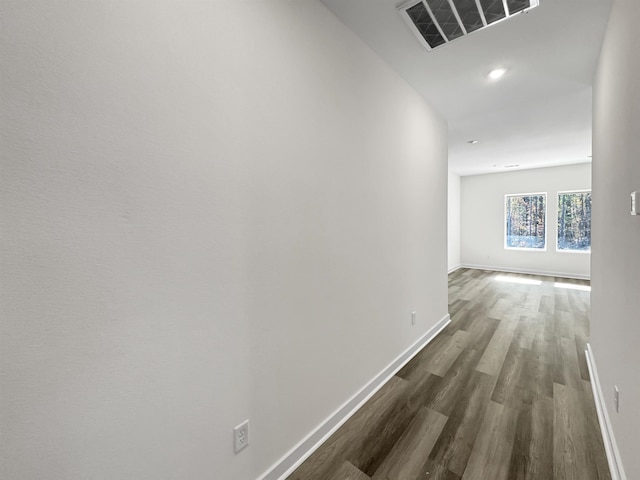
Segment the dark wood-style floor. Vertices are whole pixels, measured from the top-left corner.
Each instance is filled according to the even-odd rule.
[[[575,287],[589,285],[583,281],[461,269],[449,275],[449,310],[452,322],[404,367],[290,476],[288,480],[519,480],[610,479],[598,424],[584,352],[589,333],[589,292],[556,285],[562,283]],[[539,285],[515,283],[539,280]]]

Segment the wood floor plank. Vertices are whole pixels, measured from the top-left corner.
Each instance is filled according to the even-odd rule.
[[[484,412],[487,407],[495,381],[494,377],[476,371],[471,374],[469,381],[463,390],[460,398],[446,424],[441,435],[433,449],[430,459],[459,475],[463,474],[466,467],[473,444],[478,433]]]
[[[462,354],[458,357],[445,376],[435,384],[433,389],[427,392],[424,402],[425,406],[446,416],[450,416],[461,397],[461,393],[468,383],[469,379],[473,372],[481,353],[474,350],[465,349]]]
[[[456,317],[456,316],[469,302],[464,300],[460,300],[458,299],[451,303],[449,309],[449,313],[452,320]]]
[[[313,480],[322,479],[342,465],[348,456],[356,455],[360,449],[364,438],[362,432],[368,431],[372,425],[378,424],[380,418],[386,417],[396,404],[399,397],[403,396],[409,385],[407,381],[398,377],[392,377],[361,409],[333,435],[326,441],[324,445],[311,455],[288,479],[293,480]]]
[[[482,316],[478,316],[473,319],[468,331],[473,339],[474,339],[472,344],[470,344],[470,348],[484,354],[494,335],[500,323],[500,320],[495,319]]]
[[[529,388],[535,391],[535,386],[533,382],[532,372],[527,370],[527,350],[522,348],[514,341],[510,346],[497,379],[491,398],[493,402],[503,404],[520,400],[520,396],[516,391],[520,388]],[[519,406],[513,404],[509,406]]]
[[[586,339],[589,338],[590,333],[589,322],[589,313],[581,311],[574,311],[573,314],[574,321],[573,330],[575,334],[580,336]]]
[[[584,314],[588,313],[589,307],[589,292],[578,291],[574,290],[568,290],[568,296],[569,310],[575,313]]]
[[[551,399],[543,397],[530,404],[524,403],[519,410],[508,473],[508,480],[543,480],[553,478],[553,403]]]
[[[508,477],[514,436],[516,432],[517,410],[505,406],[491,401],[487,407],[480,430],[473,447],[466,470],[465,470],[461,480],[489,479],[494,480],[512,480]]]
[[[589,292],[556,286],[557,282],[572,285],[589,285],[583,281],[465,269],[460,269],[449,276],[451,323],[408,363],[290,476],[288,480],[466,480],[611,480],[609,473],[583,350],[589,337]],[[523,278],[539,280],[539,285],[512,282]],[[499,275],[506,281],[495,281]]]
[[[596,410],[591,383],[588,381],[582,381],[583,391],[582,399],[583,399],[584,414],[583,418],[586,431],[586,437],[588,444],[588,457],[590,461],[590,469],[594,474],[594,478],[601,480],[611,480],[611,475],[608,467],[608,463]]]
[[[576,348],[576,355],[578,359],[578,363],[580,372],[580,376],[583,381],[590,381],[589,371],[586,359],[586,349],[587,339],[581,335],[577,334],[574,336]]]
[[[531,381],[535,387],[535,392],[540,396],[545,396],[552,399],[553,393],[553,386],[554,372],[557,355],[554,339],[547,339],[543,326],[535,338],[532,347],[531,351],[528,355],[526,368],[530,375]]]
[[[556,348],[558,353],[558,357],[555,364],[554,375],[554,382],[577,389],[581,389],[582,387],[579,364],[574,339],[570,339],[563,337],[556,338]]]
[[[553,470],[553,403],[552,399],[543,397],[535,401],[532,407],[532,433],[529,448],[530,467],[525,476],[526,480],[542,480],[552,478]],[[521,448],[527,448],[523,444]]]
[[[424,368],[429,372],[443,377],[467,345],[469,340],[469,333],[459,330],[453,334],[436,354],[424,363]]]
[[[525,303],[523,309],[529,312],[538,312],[540,308],[541,296],[541,292],[537,289],[529,289]]]
[[[398,396],[392,409],[388,410],[369,426],[367,433],[360,441],[359,449],[345,457],[358,468],[369,476],[373,476],[384,460],[390,453],[406,431],[424,404],[426,397],[440,377],[423,371],[408,378],[408,385],[402,395]]]
[[[528,312],[520,316],[518,326],[514,335],[515,340],[520,347],[530,350],[532,347],[533,341],[537,330],[536,326],[540,321],[541,314],[538,313],[532,314]]]
[[[451,337],[450,333],[445,333],[444,331],[431,341],[429,348],[425,348],[422,350],[395,375],[405,379],[409,378],[414,372],[421,372],[424,370],[424,366],[434,358],[448,343]]]
[[[554,301],[554,311],[570,312],[569,304],[567,295],[566,291],[556,291]]]
[[[430,460],[424,465],[422,473],[415,479],[426,480],[461,480],[460,476],[455,474],[441,465],[431,460]]]
[[[447,417],[423,406],[409,427],[373,475],[373,480],[413,480],[417,479],[428,459],[432,449],[447,421]]]
[[[543,397],[537,399],[531,406],[530,413],[525,409],[519,418],[519,423],[516,427],[517,433],[512,454],[510,475],[515,479],[521,478],[525,480],[541,480],[553,478],[553,401],[549,398]],[[526,438],[518,432],[527,430],[526,422],[530,422],[530,436]]]
[[[508,351],[517,327],[518,323],[510,319],[503,319],[500,322],[476,369],[480,372],[495,376],[498,375]]]
[[[555,300],[553,296],[547,295],[543,295],[540,301],[539,312],[549,314],[553,314],[555,310]]]
[[[573,338],[575,334],[575,318],[571,312],[556,310],[554,313],[555,329],[558,334],[566,338]]]
[[[491,310],[489,311],[488,316],[492,318],[501,319],[512,310],[514,306],[512,302],[507,298],[503,298],[498,298],[498,300]]]
[[[465,301],[465,304],[453,317],[450,325],[452,329],[459,330],[468,331],[470,326],[474,321],[477,318],[483,315],[483,311],[480,311],[486,307],[481,302],[473,301]]]
[[[554,431],[553,442],[554,446],[553,455],[554,480],[581,480],[593,478],[593,473],[589,456],[589,445],[586,425],[583,421],[584,407],[583,409],[582,391],[569,386],[554,383],[554,414],[553,427]]]
[[[331,476],[330,480],[371,480],[371,478],[362,472],[354,466],[349,462],[345,461],[337,471],[334,475]]]

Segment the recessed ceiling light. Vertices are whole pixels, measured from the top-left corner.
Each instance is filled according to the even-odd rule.
[[[504,168],[515,168],[521,166],[518,164],[513,164],[509,165],[505,165]]]
[[[478,142],[478,140],[475,139],[467,141],[468,144],[477,144]]]
[[[492,80],[496,80],[500,78],[505,74],[507,70],[504,68],[497,68],[488,73],[488,77]]]

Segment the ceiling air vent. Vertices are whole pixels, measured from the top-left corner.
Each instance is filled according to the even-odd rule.
[[[400,14],[425,48],[431,50],[471,33],[538,6],[540,0],[425,0],[419,1],[414,0],[403,4],[399,8]]]

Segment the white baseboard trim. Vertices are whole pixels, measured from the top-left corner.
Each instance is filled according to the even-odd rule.
[[[450,323],[450,316],[447,314],[431,328],[417,341],[394,360],[359,391],[348,400],[264,473],[258,480],[281,480],[289,475],[341,426],[395,374],[407,363],[439,333]]]
[[[539,270],[521,269],[516,269],[494,266],[470,264],[462,264],[460,268],[466,268],[473,269],[494,271],[510,273],[518,273],[525,274],[546,276],[566,278],[585,280],[590,280],[590,275],[585,275],[572,273],[543,271]]]
[[[606,407],[602,390],[596,368],[595,359],[590,344],[587,344],[585,354],[590,375],[592,388],[594,397],[600,426],[612,480],[626,480],[626,477],[618,448],[615,439],[611,424]]]
[[[463,265],[458,264],[458,265],[448,270],[448,274],[450,274],[463,267],[461,266]]]

